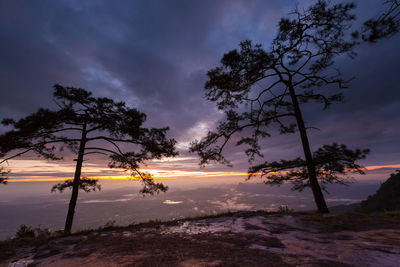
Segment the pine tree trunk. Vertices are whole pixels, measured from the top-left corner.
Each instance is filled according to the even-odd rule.
[[[309,178],[310,185],[312,190],[315,202],[320,213],[329,213],[329,210],[327,206],[320,186],[316,175],[315,166],[313,160],[311,151],[305,126],[298,101],[293,87],[292,85],[288,85],[289,89],[290,95],[294,109],[297,123],[301,138],[304,153],[306,161]]]
[[[69,204],[68,212],[65,224],[64,232],[70,235],[72,226],[74,214],[78,196],[80,179],[83,160],[86,142],[86,124],[85,124],[82,129],[82,133],[78,155],[75,172],[72,191],[71,198]]]

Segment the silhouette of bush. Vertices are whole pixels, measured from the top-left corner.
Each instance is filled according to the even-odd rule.
[[[292,213],[293,211],[293,209],[291,209],[286,205],[283,205],[279,206],[279,207],[277,211],[279,213],[285,214]]]
[[[16,238],[20,239],[25,238],[35,238],[35,234],[34,230],[30,227],[25,225],[26,224],[22,224],[16,233]]]

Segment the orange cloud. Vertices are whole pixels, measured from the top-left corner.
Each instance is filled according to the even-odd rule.
[[[393,165],[388,165],[372,166],[366,166],[365,168],[368,170],[372,170],[384,168],[399,168],[400,170],[400,164],[391,164]]]

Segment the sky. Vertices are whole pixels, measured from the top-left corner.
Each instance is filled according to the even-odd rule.
[[[207,71],[218,66],[223,54],[238,47],[240,41],[249,40],[262,44],[267,49],[276,33],[278,20],[293,10],[297,6],[306,7],[315,1],[276,0],[264,1],[111,1],[10,1],[0,1],[0,118],[10,117],[21,118],[41,107],[54,108],[52,93],[54,84],[84,88],[92,92],[94,96],[121,100],[147,114],[147,126],[156,127],[170,126],[169,136],[175,138],[180,155],[174,159],[149,162],[144,168],[163,178],[190,177],[245,177],[248,163],[242,148],[229,147],[226,156],[234,164],[231,168],[216,163],[200,170],[197,156],[188,152],[189,143],[204,136],[208,130],[213,130],[222,116],[215,104],[205,99],[204,85]],[[376,44],[362,44],[356,48],[357,57],[352,59],[341,57],[335,63],[348,78],[355,77],[349,88],[344,90],[345,101],[324,111],[318,106],[303,106],[307,125],[317,127],[321,130],[309,130],[311,148],[334,142],[347,144],[351,148],[370,148],[372,153],[362,163],[369,167],[368,177],[376,179],[387,178],[389,173],[400,167],[400,78],[398,64],[400,60],[400,33],[389,40],[383,40]],[[71,160],[62,162],[49,162],[30,157],[10,161],[8,166],[12,170],[11,179],[58,179],[72,176],[75,164]],[[266,160],[291,159],[302,155],[299,136],[295,135],[274,135],[263,142],[263,152]],[[384,1],[374,0],[357,1],[356,14],[358,18],[356,25],[382,11]],[[104,161],[94,159],[85,163],[84,174],[99,177],[123,177],[120,172],[108,170]],[[0,133],[8,130],[2,127]]]

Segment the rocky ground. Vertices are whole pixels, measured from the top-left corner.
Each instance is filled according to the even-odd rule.
[[[151,266],[400,266],[400,224],[368,224],[358,225],[361,221],[355,218],[354,225],[347,223],[343,224],[343,220],[351,220],[336,215],[284,214],[274,214],[259,212],[242,212],[229,216],[165,223],[159,223],[80,233],[71,236],[54,239],[38,247],[27,247],[19,249],[13,257],[2,262],[0,266]]]

